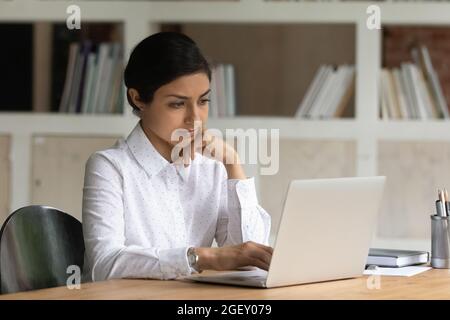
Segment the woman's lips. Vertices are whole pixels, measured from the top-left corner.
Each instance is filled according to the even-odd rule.
[[[195,134],[201,132],[201,129],[197,128],[198,129],[187,129],[191,134]]]

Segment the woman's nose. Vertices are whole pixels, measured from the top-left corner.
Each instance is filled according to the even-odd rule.
[[[201,120],[200,114],[198,109],[200,108],[195,104],[188,108],[188,111],[186,115],[186,122],[190,123],[194,123],[194,121],[198,121]]]

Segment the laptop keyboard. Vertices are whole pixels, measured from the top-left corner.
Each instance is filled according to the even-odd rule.
[[[250,279],[256,280],[260,280],[262,281],[266,279],[266,276],[259,275],[255,275],[247,276],[243,275],[241,276],[228,276],[227,279],[229,279],[233,281],[247,281]]]
[[[256,269],[258,270],[244,271],[239,271],[223,273],[218,275],[215,275],[215,277],[220,278],[224,278],[232,280],[241,281],[247,281],[250,279],[255,280],[259,280],[264,281],[267,277],[267,271],[262,270],[260,269]]]

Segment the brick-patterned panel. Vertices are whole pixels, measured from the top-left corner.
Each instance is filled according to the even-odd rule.
[[[415,46],[424,45],[428,48],[433,65],[438,74],[441,85],[448,104],[450,101],[450,27],[444,27],[391,26],[383,28],[383,50],[382,54],[383,60],[383,66],[390,68],[397,67],[403,62],[412,61],[410,50]]]

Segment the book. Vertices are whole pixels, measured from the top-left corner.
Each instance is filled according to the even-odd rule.
[[[411,54],[413,62],[404,62],[398,67],[391,70],[383,68],[380,73],[380,114],[382,119],[418,119],[422,120],[433,119],[450,119],[449,110],[436,73],[432,65],[431,59],[428,50],[425,46],[411,49]]]
[[[423,66],[425,71],[425,75],[428,82],[428,85],[431,92],[431,95],[440,117],[445,119],[449,119],[450,117],[448,109],[447,103],[443,94],[441,86],[439,82],[437,74],[432,65],[431,59],[428,50],[425,46],[421,46],[420,51],[422,59]]]
[[[410,71],[410,69],[407,63],[402,63],[401,67],[403,78],[407,92],[408,103],[412,116],[413,119],[421,119],[421,114],[415,92],[416,88],[415,89],[414,85]]]
[[[392,92],[392,88],[390,78],[390,73],[388,69],[383,68],[381,71],[382,87],[381,86],[382,94],[382,100],[385,105],[386,110],[382,110],[386,113],[384,115],[385,117],[394,119],[398,118],[396,111],[397,110],[395,106],[395,100]]]
[[[308,88],[304,97],[301,103],[297,108],[296,117],[305,117],[308,112],[310,108],[320,89],[320,86],[323,81],[324,76],[326,76],[326,72],[329,67],[325,65],[321,65],[315,75],[312,82]]]
[[[91,96],[94,79],[96,65],[96,61],[97,53],[95,52],[91,52],[88,57],[87,61],[86,74],[86,84],[84,87],[83,95],[82,100],[82,104],[81,113],[90,113],[89,109],[90,103],[90,98]]]
[[[307,106],[306,105],[307,108],[303,116],[309,118],[311,118],[313,114],[315,108],[317,108],[317,101],[321,93],[324,89],[323,88],[329,77],[331,77],[334,71],[334,69],[332,65],[325,65],[323,70],[319,76],[320,76],[318,80],[317,86],[314,90],[314,96],[312,96],[311,100]]]
[[[410,119],[411,117],[407,103],[405,93],[405,88],[403,80],[401,76],[400,69],[395,67],[393,71],[392,69],[392,74],[394,81],[394,90],[395,94],[397,97],[400,110],[401,117],[404,119]]]
[[[399,250],[394,249],[390,249],[370,248],[369,253],[367,260],[367,265],[375,265],[385,267],[402,267],[420,264],[429,263],[429,253],[425,251]]]
[[[313,119],[317,119],[321,117],[324,107],[327,103],[331,91],[335,82],[335,78],[338,76],[334,68],[332,68],[325,79],[317,96],[311,108],[308,113],[309,117]]]
[[[217,89],[218,91],[216,77],[217,77],[216,73],[215,68],[213,68],[211,76],[210,90],[211,90],[210,96],[209,111],[209,116],[212,118],[217,118],[218,116],[218,102]]]
[[[232,117],[236,115],[236,96],[235,73],[235,69],[233,65],[229,64],[217,64],[212,68],[212,72],[210,88],[211,90],[209,108],[209,113],[212,118],[223,117]]]
[[[59,108],[59,112],[69,112],[69,107],[71,94],[72,80],[74,76],[77,56],[79,49],[79,43],[71,43],[69,50],[69,56],[67,64],[67,68],[65,80],[63,93]]]
[[[396,89],[395,82],[392,70],[387,70],[386,73],[386,79],[388,83],[388,94],[390,102],[391,112],[390,112],[393,116],[395,119],[399,119],[403,118]]]
[[[225,81],[224,66],[223,64],[219,64],[216,68],[216,75],[217,97],[217,103],[218,117],[225,117],[226,115],[226,102]]]
[[[355,83],[355,67],[353,66],[349,66],[347,70],[347,73],[345,81],[346,81],[345,87],[346,87],[345,91],[343,94],[339,103],[336,107],[332,116],[335,118],[340,118],[344,117],[344,112],[348,105],[349,105],[351,97],[354,95]]]
[[[295,116],[300,118],[321,119],[326,119],[342,117],[347,106],[353,94],[354,88],[354,76],[355,70],[354,66],[345,64],[340,66],[328,65],[321,65],[316,72],[303,98],[296,111]]]
[[[413,90],[413,94],[418,112],[420,120],[429,119],[431,116],[431,112],[426,104],[425,100],[423,96],[423,93],[420,87],[420,75],[417,66],[411,63],[407,63],[406,65],[410,79]]]
[[[92,94],[92,98],[90,99],[90,103],[89,110],[93,113],[100,113],[102,110],[100,105],[100,101],[105,84],[105,78],[107,74],[106,70],[108,61],[107,62],[110,49],[110,43],[102,43],[98,46],[97,59],[97,65],[96,69],[95,82],[93,83]]]
[[[82,46],[82,50],[81,54],[83,63],[82,62],[80,80],[78,92],[78,96],[76,100],[76,113],[81,113],[83,96],[86,84],[87,73],[88,59],[92,49],[92,42],[88,40],[87,40],[83,42]]]
[[[319,116],[321,118],[331,118],[334,113],[334,111],[340,100],[345,89],[345,81],[347,70],[347,65],[341,65],[337,67],[334,79],[332,84],[331,89],[328,95],[326,103],[322,106],[321,112]]]
[[[227,113],[226,111],[227,116],[231,117],[235,116],[236,112],[235,89],[235,85],[234,66],[230,64],[226,64],[228,65],[225,65],[225,85],[227,106]]]
[[[385,74],[382,69],[381,71],[380,69],[380,78],[379,76],[380,82],[379,86],[380,88],[379,92],[380,98],[380,118],[383,120],[388,120],[389,118],[389,112],[388,101],[386,85],[387,85],[385,79]]]

